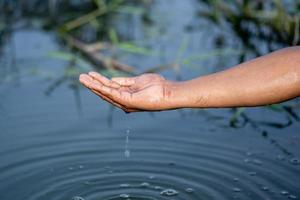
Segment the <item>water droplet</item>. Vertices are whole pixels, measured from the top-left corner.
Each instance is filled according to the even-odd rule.
[[[164,190],[160,193],[160,194],[164,196],[174,196],[178,194],[178,192],[176,190],[172,189],[166,189]]]
[[[125,184],[127,183],[123,184],[120,184],[121,189],[122,188],[126,188],[130,187],[130,184]]]
[[[261,161],[257,159],[253,159],[252,163],[253,161],[253,164],[259,165],[262,165],[262,161]]]
[[[157,190],[161,190],[164,189],[160,186],[155,186],[154,189]]]
[[[120,194],[119,197],[122,198],[129,198],[131,196],[128,194]]]
[[[129,127],[126,131],[125,147],[124,156],[127,158],[131,157],[130,156],[130,151],[128,147],[129,143],[129,135],[130,131]]]
[[[78,167],[79,169],[83,169],[85,167],[83,165],[79,165]]]
[[[70,170],[71,170],[75,169],[72,167],[67,168]]]
[[[263,186],[262,189],[264,191],[269,191],[269,188],[267,186]]]
[[[248,174],[251,176],[256,176],[258,174],[255,172],[249,172]]]
[[[154,179],[156,177],[152,175],[148,177],[150,178],[148,179]]]
[[[71,199],[74,200],[83,200],[85,199],[79,196],[75,196]]]
[[[280,194],[284,195],[288,195],[289,193],[289,192],[284,190],[280,192],[282,193]]]
[[[288,198],[291,199],[296,199],[298,198],[294,195],[288,195]]]
[[[85,185],[93,185],[93,183],[89,181],[86,181],[82,183]]]
[[[277,157],[275,157],[279,160],[285,160],[285,158],[281,155],[277,155]]]
[[[236,187],[236,188],[231,189],[235,192],[241,192],[241,189]]]
[[[143,184],[142,182],[140,186],[143,187],[149,187],[151,185],[149,183],[145,182],[143,182]]]
[[[194,191],[194,189],[190,188],[186,188],[185,192],[186,191],[188,193],[193,193]]]
[[[239,178],[234,178],[233,180],[236,182],[240,181],[239,180]]]
[[[295,165],[299,165],[300,164],[300,160],[296,158],[292,158],[290,161],[291,164]]]
[[[128,158],[130,157],[130,152],[127,148],[124,152],[125,157]]]

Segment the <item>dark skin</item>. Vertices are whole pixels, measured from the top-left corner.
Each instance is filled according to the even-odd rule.
[[[80,82],[101,98],[127,112],[148,111],[157,111],[184,108],[212,108],[237,107],[258,106],[282,102],[300,96],[300,47],[288,47],[233,67],[227,70],[185,81],[179,82],[170,81],[158,74],[143,74],[139,76],[131,77],[116,77],[109,79],[98,73],[94,72],[80,75]]]

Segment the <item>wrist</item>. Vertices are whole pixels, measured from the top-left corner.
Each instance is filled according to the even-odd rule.
[[[170,109],[187,108],[204,108],[209,107],[208,102],[208,98],[209,96],[208,91],[205,87],[205,83],[198,84],[199,80],[187,80],[189,81],[185,81],[177,82],[169,81],[167,89],[167,101],[170,108]]]
[[[189,89],[186,83],[187,82],[168,81],[167,80],[166,86],[165,93],[167,105],[168,109],[176,109],[190,107],[189,104]]]

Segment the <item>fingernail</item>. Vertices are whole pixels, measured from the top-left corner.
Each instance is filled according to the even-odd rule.
[[[94,76],[92,75],[97,75],[99,73],[92,71],[87,74]]]
[[[80,83],[81,82],[85,79],[84,77],[85,75],[84,74],[80,74],[79,79]]]
[[[89,75],[85,74],[81,74],[79,78],[80,80],[85,81],[91,81],[92,79]]]

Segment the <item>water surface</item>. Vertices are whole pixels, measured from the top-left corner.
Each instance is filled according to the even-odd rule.
[[[121,199],[141,200],[182,199],[196,200],[205,199],[297,199],[300,195],[300,138],[299,134],[300,124],[296,122],[284,129],[278,129],[267,126],[254,127],[249,124],[241,128],[233,128],[229,126],[229,120],[232,114],[230,109],[166,111],[168,112],[126,114],[119,110],[115,110],[88,91],[82,89],[78,94],[69,82],[63,83],[48,95],[47,91],[52,83],[61,76],[68,62],[46,56],[51,51],[57,51],[61,48],[54,33],[33,29],[23,29],[12,34],[10,41],[3,47],[4,55],[1,61],[4,78],[0,85],[0,195],[0,199],[11,200],[68,199],[72,200]],[[173,61],[182,42],[180,38],[188,37],[190,41],[187,49],[183,57],[197,53],[201,54],[214,49],[212,43],[214,36],[220,32],[218,28],[203,19],[196,20],[193,15],[199,5],[194,1],[187,3],[178,0],[171,4],[161,1],[153,5],[151,13],[154,19],[164,15],[158,28],[169,27],[161,37],[156,36],[147,40],[152,49],[162,52],[162,56],[154,57],[131,55],[121,58],[125,62],[139,67],[141,71],[149,66]],[[185,79],[225,68],[236,62],[235,58],[226,59],[223,66],[220,57],[195,63],[206,67],[196,69],[186,68],[181,69],[181,78]],[[284,123],[285,115],[263,108],[253,108],[246,112],[253,119]],[[134,39],[147,38],[141,28],[142,24],[137,20],[133,24]],[[186,25],[201,23],[207,27],[195,32],[186,32]],[[175,79],[176,75],[173,70],[162,72],[168,77]],[[15,48],[15,63],[10,65],[12,47]],[[235,37],[229,38],[229,47],[235,43]]]

